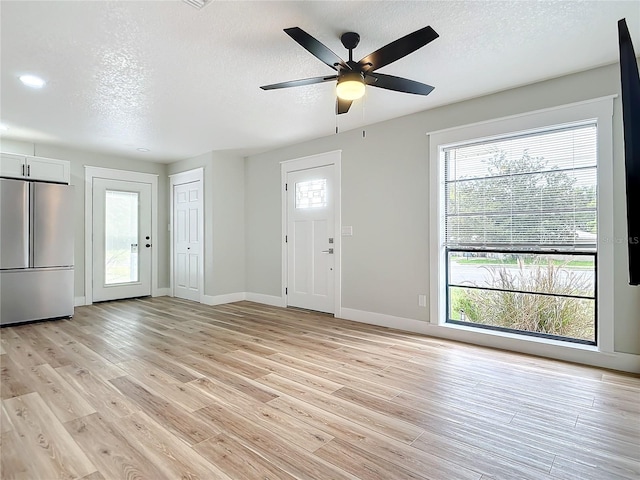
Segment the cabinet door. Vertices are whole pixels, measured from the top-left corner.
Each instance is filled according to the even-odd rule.
[[[0,156],[0,177],[24,178],[26,175],[26,157],[21,155],[7,154],[2,153]]]
[[[35,157],[27,157],[27,175],[30,180],[37,180],[64,183],[69,183],[70,175],[69,162],[67,161]]]

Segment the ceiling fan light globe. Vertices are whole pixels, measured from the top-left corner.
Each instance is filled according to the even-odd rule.
[[[364,96],[365,90],[365,85],[363,77],[360,73],[352,72],[354,73],[346,74],[338,80],[337,87],[337,96],[343,100],[355,100]]]

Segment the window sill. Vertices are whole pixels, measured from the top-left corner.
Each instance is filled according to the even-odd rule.
[[[603,353],[597,345],[589,345],[558,340],[499,331],[472,327],[468,326],[449,323],[442,323],[438,326],[445,328],[469,333],[487,338],[507,339],[511,341],[521,342],[525,342],[532,345],[538,344],[542,346],[575,350],[597,353]]]

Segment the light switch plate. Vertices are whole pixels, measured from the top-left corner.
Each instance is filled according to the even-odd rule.
[[[341,230],[342,237],[343,236],[352,236],[353,234],[353,227],[351,226],[343,226]]]

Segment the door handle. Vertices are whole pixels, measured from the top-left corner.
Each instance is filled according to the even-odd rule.
[[[150,248],[151,246],[151,244],[147,243],[145,246],[145,247]]]
[[[334,253],[334,249],[332,248],[327,249],[329,250],[324,250],[320,253],[325,253],[332,254]]]

